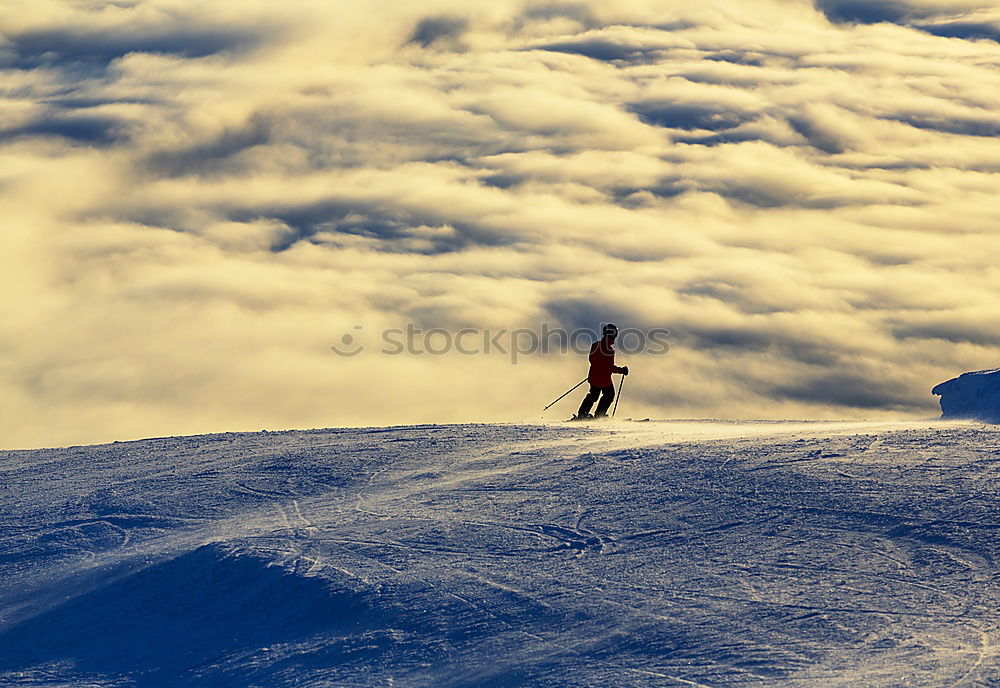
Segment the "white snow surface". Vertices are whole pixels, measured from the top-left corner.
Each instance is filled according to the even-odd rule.
[[[218,434],[0,454],[0,686],[852,686],[996,686],[1000,681],[1000,581],[997,577],[1000,427],[926,420],[920,423],[768,423],[658,422],[599,425],[463,425]]]

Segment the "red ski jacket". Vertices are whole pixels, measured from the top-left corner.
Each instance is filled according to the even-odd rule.
[[[588,382],[593,386],[601,388],[613,385],[610,374],[623,372],[622,368],[615,365],[615,353],[612,343],[609,338],[605,337],[593,344],[589,355],[590,369],[588,376]]]

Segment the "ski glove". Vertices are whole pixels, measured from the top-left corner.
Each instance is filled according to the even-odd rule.
[[[621,370],[622,374],[627,376],[629,373],[629,371],[628,366],[623,366]]]

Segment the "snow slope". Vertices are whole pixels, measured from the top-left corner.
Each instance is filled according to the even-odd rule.
[[[431,426],[176,437],[98,446],[0,453],[0,686],[144,686],[995,686],[1000,682],[997,563],[999,428],[968,423],[653,423],[594,426]]]

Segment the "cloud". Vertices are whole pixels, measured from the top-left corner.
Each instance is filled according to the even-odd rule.
[[[255,43],[259,37],[252,32],[226,28],[179,27],[173,30],[155,29],[140,30],[133,33],[122,31],[120,26],[111,30],[82,32],[71,27],[29,31],[7,35],[8,49],[13,55],[11,66],[24,69],[46,66],[60,67],[87,64],[106,65],[115,59],[134,52],[170,54],[185,58],[200,58]]]
[[[817,0],[816,5],[827,17],[836,22],[854,22],[867,23],[890,22],[902,22],[912,17],[916,11],[912,4],[902,0]]]
[[[41,136],[60,137],[76,142],[94,145],[107,145],[120,140],[120,121],[117,117],[94,115],[66,115],[58,113],[42,116],[28,123],[7,129],[0,129],[0,139]]]
[[[984,39],[1000,42],[1000,20],[994,19],[990,21],[945,21],[940,23],[924,24],[920,27],[936,36],[958,38],[969,40]]]
[[[817,0],[816,5],[831,21],[839,23],[894,23],[919,29],[936,36],[972,40],[981,39],[1000,41],[1000,19],[997,15],[995,6],[978,0],[960,1],[890,0]]]
[[[8,249],[0,257],[0,284],[9,307],[0,312],[0,437],[8,447],[263,427],[538,418],[534,404],[582,376],[586,362],[567,352],[511,358],[495,349],[481,355],[381,354],[382,333],[411,323],[423,329],[595,328],[601,321],[671,330],[668,355],[630,355],[630,416],[792,417],[925,416],[935,413],[929,386],[964,370],[996,366],[995,307],[1000,88],[997,8],[977,0],[620,2],[390,2],[354,7],[311,0],[225,4],[172,0],[120,3],[38,0],[1,7],[0,197]],[[329,348],[348,335],[364,352],[338,358]]]
[[[630,104],[630,110],[638,114],[641,120],[657,126],[686,130],[697,129],[715,131],[732,129],[758,118],[767,105],[766,101],[755,97],[745,91],[729,87],[691,83],[685,80],[676,79],[644,89],[641,99]]]
[[[895,381],[877,373],[873,368],[864,372],[852,373],[821,374],[793,380],[789,383],[778,385],[771,392],[777,396],[799,401],[830,404],[838,404],[845,407],[863,409],[906,409],[911,405],[910,390]]]
[[[467,21],[464,17],[442,16],[438,17],[429,17],[419,21],[408,41],[425,48],[445,42],[455,44],[467,27]]]
[[[897,337],[930,340],[942,340],[953,343],[967,343],[991,348],[1000,346],[1000,334],[991,325],[995,311],[991,314],[988,306],[977,309],[967,307],[953,310],[925,311],[898,316],[894,332]],[[982,318],[988,313],[992,316],[987,319]]]

